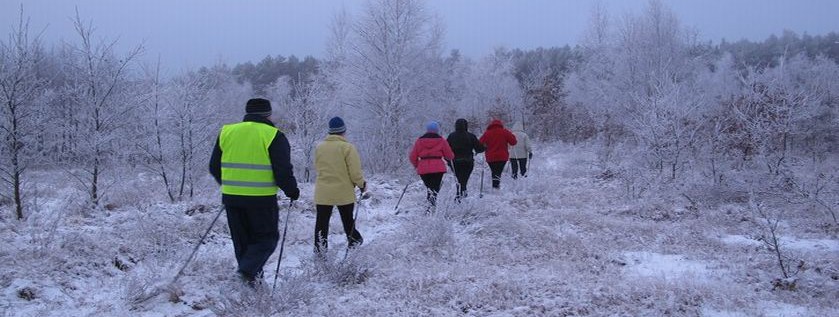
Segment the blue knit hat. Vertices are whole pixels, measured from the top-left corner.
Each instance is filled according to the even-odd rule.
[[[439,133],[439,123],[438,123],[435,121],[429,121],[426,125],[426,131],[428,132],[435,133]]]
[[[329,128],[328,133],[331,134],[340,134],[345,132],[346,130],[346,126],[344,122],[341,118],[336,116],[329,120]]]

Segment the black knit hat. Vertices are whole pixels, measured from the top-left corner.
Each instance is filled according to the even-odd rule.
[[[271,115],[272,111],[271,105],[269,100],[260,98],[254,98],[247,101],[246,108],[246,114],[266,115],[265,116]]]

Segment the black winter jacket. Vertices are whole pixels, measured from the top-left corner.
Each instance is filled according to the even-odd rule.
[[[474,154],[485,152],[486,149],[478,140],[476,136],[468,131],[468,122],[464,119],[458,119],[455,124],[456,131],[448,135],[447,140],[455,155],[455,161],[464,160],[472,161]]]

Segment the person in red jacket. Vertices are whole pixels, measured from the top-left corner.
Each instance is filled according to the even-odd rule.
[[[491,169],[492,179],[492,187],[497,189],[500,188],[500,178],[506,163],[509,158],[508,146],[516,145],[517,141],[515,135],[505,128],[500,120],[494,118],[479,140],[487,149],[485,153],[486,161]]]
[[[450,161],[455,157],[447,141],[439,135],[439,124],[433,120],[426,124],[426,133],[417,139],[409,155],[409,159],[427,188],[427,199],[430,204],[428,209],[429,213],[436,205],[436,196],[440,189],[443,176],[447,170],[445,160]]]

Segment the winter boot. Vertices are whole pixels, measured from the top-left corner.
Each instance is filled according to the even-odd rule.
[[[263,278],[263,272],[258,272],[255,276],[251,276],[243,272],[239,272],[239,277],[243,284],[250,288],[255,289],[259,289],[264,283]]]
[[[359,231],[357,230],[353,230],[353,234],[352,235],[347,237],[348,239],[348,248],[352,249],[353,248],[360,246],[363,244],[364,240]]]

